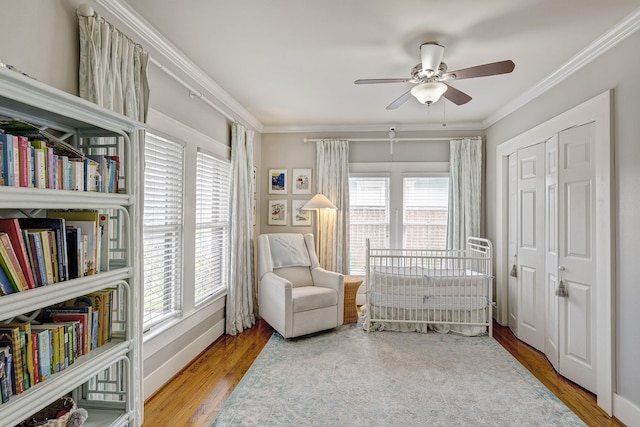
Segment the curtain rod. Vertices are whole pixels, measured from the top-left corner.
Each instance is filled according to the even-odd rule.
[[[449,141],[452,139],[461,138],[459,137],[448,137],[444,138],[430,137],[418,137],[414,138],[335,138],[338,139],[345,139],[351,142],[379,142],[377,141],[385,142],[394,141],[392,142],[411,141]],[[304,138],[304,143],[311,142],[317,142],[322,141],[329,138],[322,139]]]

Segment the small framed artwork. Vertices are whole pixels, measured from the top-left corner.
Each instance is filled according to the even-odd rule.
[[[311,194],[312,174],[312,169],[292,169],[292,194]]]
[[[287,169],[269,169],[269,194],[287,194]]]
[[[292,226],[308,226],[312,225],[311,220],[311,210],[302,210],[301,208],[305,205],[308,200],[292,200]]]
[[[268,200],[268,215],[269,213],[268,224],[271,225],[287,225],[287,200]]]

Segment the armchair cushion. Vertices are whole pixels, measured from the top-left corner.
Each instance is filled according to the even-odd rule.
[[[293,287],[306,286],[313,286],[314,283],[309,267],[300,266],[298,267],[290,267],[274,268],[273,272],[279,276],[285,278],[291,282]]]
[[[317,286],[300,286],[292,289],[293,313],[295,313],[327,307],[338,305],[338,293],[334,290]]]

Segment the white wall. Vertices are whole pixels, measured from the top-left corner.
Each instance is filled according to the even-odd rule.
[[[640,93],[640,51],[636,48],[640,42],[640,33],[636,33],[549,92],[541,96],[487,129],[487,217],[494,218],[495,194],[495,157],[497,145],[611,88],[615,90],[614,101],[614,196],[616,200],[614,210],[617,231],[615,235],[615,268],[617,279],[615,285],[615,315],[616,391],[619,399],[614,400],[614,415],[629,412],[640,418],[640,370],[637,363],[640,358],[640,334],[638,330],[637,307],[640,302],[640,288],[638,284],[637,253],[640,249],[640,213],[640,166],[640,146],[638,142],[640,131],[638,100]],[[487,229],[489,237],[495,239],[496,223],[488,222]],[[630,420],[621,418],[623,422],[631,424]]]
[[[90,4],[101,14],[100,8],[90,0],[3,0],[0,6],[0,13],[3,18],[3,35],[0,39],[0,61],[15,66],[40,81],[75,95],[78,95],[78,60],[79,54],[78,25],[75,10],[82,3]],[[196,309],[188,301],[184,304],[182,317],[163,330],[146,336],[143,348],[144,397],[147,398],[216,339],[224,333],[224,297]],[[230,143],[230,120],[198,99],[190,97],[187,89],[177,83],[155,65],[149,64],[150,96],[150,126],[187,143],[187,157],[195,152],[196,145],[207,146],[214,151],[221,145],[228,147]],[[260,166],[260,134],[256,134],[254,141],[255,164]],[[126,33],[126,27],[107,17],[110,22]],[[185,274],[185,281],[193,281],[193,275]]]

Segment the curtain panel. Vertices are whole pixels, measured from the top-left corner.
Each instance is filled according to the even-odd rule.
[[[480,236],[481,228],[482,184],[482,138],[477,136],[472,138],[452,139],[450,143],[450,161],[449,206],[447,233],[447,249],[465,249],[467,236]]]
[[[347,140],[321,140],[316,143],[317,181],[317,193],[322,193],[337,207],[337,211],[325,209],[318,212],[317,224],[319,235],[323,237],[319,244],[319,258],[321,266],[328,270],[345,274],[349,273],[350,258],[349,253],[349,208],[350,204],[349,193],[349,146]]]
[[[253,143],[254,131],[248,130],[238,123],[234,123],[232,127],[231,155],[230,204],[230,231],[229,235],[230,261],[226,307],[226,334],[235,335],[252,326],[256,322],[257,300],[254,287],[253,258],[253,226],[252,213],[253,191]]]
[[[149,91],[147,72],[148,64],[148,55],[141,47],[95,13],[91,16],[78,15],[79,23],[80,49],[79,80],[79,96],[99,105],[142,122],[146,122],[148,109]]]

